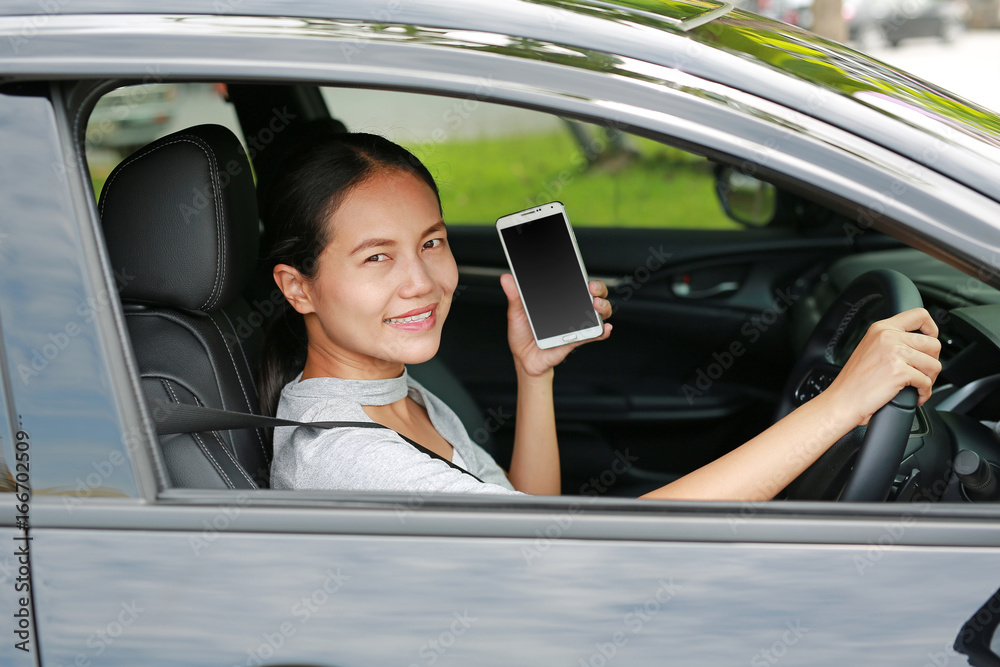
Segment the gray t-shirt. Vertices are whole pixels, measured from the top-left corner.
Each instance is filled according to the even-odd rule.
[[[274,453],[271,468],[271,487],[277,489],[322,489],[419,493],[430,492],[517,494],[503,472],[488,453],[471,440],[458,416],[442,401],[420,385],[405,372],[400,377],[376,380],[350,380],[328,377],[300,380],[301,374],[283,388],[276,417],[298,421],[374,421],[362,410],[362,405],[387,405],[408,396],[426,409],[431,422],[440,435],[458,451],[465,468],[480,478],[483,483],[410,445],[393,430],[351,427],[327,429],[304,426],[275,427],[273,442]]]

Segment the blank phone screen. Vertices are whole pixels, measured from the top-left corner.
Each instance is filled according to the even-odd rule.
[[[599,321],[586,285],[586,281],[564,218],[560,213],[500,230],[537,338],[544,339],[599,325]]]

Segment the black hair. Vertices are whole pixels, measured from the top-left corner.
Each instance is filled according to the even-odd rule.
[[[295,267],[307,280],[315,278],[318,268],[317,258],[330,242],[335,232],[328,223],[349,192],[377,174],[395,170],[407,171],[426,182],[440,202],[437,186],[428,170],[410,151],[380,136],[362,133],[340,133],[283,160],[279,175],[269,183],[260,201],[267,202],[261,211],[270,248],[264,267],[269,274],[278,263]],[[304,318],[286,302],[280,314],[271,322],[266,334],[260,361],[258,388],[262,414],[275,415],[282,388],[304,368],[308,341]]]

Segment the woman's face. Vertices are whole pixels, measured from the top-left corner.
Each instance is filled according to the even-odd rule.
[[[400,169],[381,172],[350,191],[329,221],[332,240],[319,257],[316,279],[304,285],[314,316],[307,316],[311,358],[318,350],[322,359],[344,366],[335,370],[344,375],[355,369],[354,377],[382,376],[386,372],[398,375],[400,364],[419,363],[434,357],[459,277],[435,194],[421,178]]]

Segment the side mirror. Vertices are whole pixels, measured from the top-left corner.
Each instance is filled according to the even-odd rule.
[[[728,216],[742,225],[749,227],[765,227],[775,220],[778,210],[778,191],[775,186],[745,174],[729,166],[716,165],[715,170],[716,192],[722,206]]]

